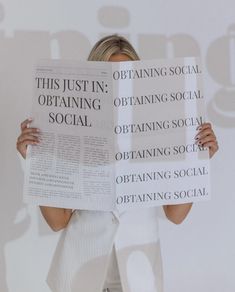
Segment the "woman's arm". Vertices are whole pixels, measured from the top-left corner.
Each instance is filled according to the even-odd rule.
[[[218,148],[218,144],[216,138],[216,137],[210,123],[205,123],[198,127],[199,132],[198,133],[195,137],[196,144],[204,147],[208,147],[209,149],[209,156],[211,159],[213,155],[217,152]],[[186,204],[172,205],[167,205],[163,206],[163,208],[167,218],[172,222],[176,224],[180,224],[186,217],[190,210],[192,206],[192,203],[184,203]]]
[[[66,227],[72,215],[72,210],[70,209],[57,208],[53,207],[48,207],[40,206],[41,213],[52,230],[57,231],[58,231]],[[16,146],[18,151],[22,156],[24,159],[26,156],[27,145],[36,145],[40,143],[40,130],[36,128],[30,128],[29,126],[32,121],[32,119],[26,119],[25,121],[21,123],[21,133],[17,140],[17,142]]]
[[[40,206],[40,209],[42,214],[46,221],[53,231],[58,231],[66,227],[72,215],[72,209],[68,209],[51,207]]]
[[[172,222],[176,224],[180,224],[186,217],[190,210],[192,206],[192,203],[184,203],[186,204],[171,205],[167,205],[163,206],[164,211],[167,218]]]

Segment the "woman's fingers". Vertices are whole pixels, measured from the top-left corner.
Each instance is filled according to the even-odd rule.
[[[40,137],[35,135],[29,134],[22,134],[18,137],[17,142],[20,143],[26,140],[31,140],[35,142],[40,142]]]
[[[214,133],[212,129],[208,129],[208,128],[206,129],[201,131],[196,135],[195,140],[203,139],[204,138],[208,136],[214,136],[212,137],[216,138]]]
[[[16,145],[17,150],[18,150],[23,157],[24,158],[26,158],[26,154],[27,146],[30,145],[38,145],[40,143],[39,139],[34,137],[30,135],[25,135],[23,138],[22,136],[18,138]]]
[[[196,144],[203,145],[206,143],[211,142],[215,142],[216,140],[215,136],[211,134],[212,135],[207,135],[203,137],[202,137],[199,139],[198,140],[196,143]]]
[[[212,129],[211,123],[203,123],[202,125],[198,126],[197,130],[201,131],[210,128],[208,129]]]
[[[28,145],[38,145],[40,142],[37,141],[32,139],[26,139],[20,142],[17,142],[17,149],[22,151],[26,152],[26,149]]]
[[[25,120],[21,123],[21,129],[22,131],[27,128],[30,123],[31,123],[33,119],[31,118],[29,118]]]
[[[195,137],[195,139],[197,142],[198,143],[203,141],[203,139],[210,137],[210,139],[212,139],[216,140],[216,137],[210,123],[205,123],[203,124],[199,127],[198,128],[199,132],[198,133]]]
[[[204,147],[208,147],[209,149],[209,154],[210,158],[213,156],[218,149],[218,143],[215,135],[211,125],[210,123],[205,123],[198,127],[199,133],[195,136],[196,144],[200,145]]]
[[[18,137],[18,141],[20,137],[26,135],[31,135],[36,137],[40,137],[41,133],[39,129],[35,128],[28,128],[24,129],[21,133],[22,134]]]
[[[24,158],[26,157],[26,152],[28,144],[29,145],[36,145],[40,143],[40,130],[37,128],[30,128],[29,125],[32,121],[32,120],[33,119],[29,118],[27,119],[21,123],[21,133],[17,140],[16,147],[17,149]]]

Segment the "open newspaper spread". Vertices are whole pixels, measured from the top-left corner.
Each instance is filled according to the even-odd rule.
[[[196,144],[194,139],[198,128],[205,120],[205,101],[202,88],[202,70],[200,62],[197,58],[174,59],[122,62],[81,62],[45,60],[39,62],[35,70],[32,116],[34,120],[32,126],[38,127],[42,133],[40,145],[28,147],[26,162],[24,193],[24,200],[29,203],[41,205],[76,209],[99,210],[122,210],[160,205],[209,200],[210,193],[208,150]]]

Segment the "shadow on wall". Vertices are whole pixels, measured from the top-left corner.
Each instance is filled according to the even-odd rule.
[[[16,121],[17,119],[24,119],[22,112],[30,112],[31,100],[32,67],[39,58],[51,58],[51,44],[56,41],[61,58],[85,59],[90,49],[90,42],[83,35],[78,32],[63,32],[51,35],[47,32],[18,31],[14,32],[14,36],[9,38],[5,36],[4,32],[0,30],[0,62],[1,64],[0,73],[3,79],[1,82],[1,90],[0,109],[12,109],[10,110],[2,110],[0,115],[1,143],[1,172],[1,193],[4,198],[0,205],[0,213],[2,219],[0,225],[1,234],[0,239],[0,291],[8,292],[7,277],[5,248],[7,243],[12,242],[22,237],[29,227],[30,223],[30,218],[28,214],[23,214],[24,218],[17,223],[16,221],[18,214],[24,210],[24,206],[22,202],[22,191],[23,177],[19,167],[20,161],[15,161],[16,153],[15,145],[17,137],[19,133],[19,127],[20,121]],[[39,232],[42,236],[48,234],[49,230],[40,217],[39,224]],[[21,268],[21,264],[15,259],[16,270]],[[8,128],[5,128],[6,120]]]
[[[0,204],[0,208],[1,218],[5,218],[1,222],[1,226],[0,249],[0,291],[8,292],[8,289],[6,279],[6,262],[4,253],[6,244],[22,236],[26,232],[28,228],[30,223],[30,218],[26,213],[22,220],[16,222],[17,213],[24,210],[24,206],[22,202],[22,196],[15,196],[15,192],[10,192],[9,197],[6,198],[3,203]],[[5,194],[9,193],[9,189],[11,191],[12,187],[8,188],[0,194]]]
[[[5,15],[5,11],[3,6],[0,2],[0,21],[1,23],[4,19]]]
[[[222,87],[215,94],[207,106],[209,117],[213,123],[219,126],[229,128],[235,128],[235,23],[228,28],[227,34],[213,41],[208,48],[205,62],[209,73],[212,79]],[[191,35],[179,33],[171,36],[167,36],[163,34],[139,34],[137,37],[137,47],[140,54],[141,58],[146,59],[171,57],[200,56],[200,45]],[[105,6],[100,8],[98,15],[99,23],[109,31],[108,33],[116,33],[119,29],[128,28],[131,23],[131,16],[128,10],[123,7]],[[102,33],[101,36],[108,34],[106,33]]]
[[[208,111],[211,118],[217,125],[224,127],[231,128],[235,128],[235,23],[228,28],[227,35],[221,37],[217,39],[212,42],[208,49],[207,56],[207,66],[210,74],[216,83],[217,82],[220,87],[220,89],[215,93],[214,97],[209,104]]]
[[[58,57],[64,59],[86,59],[91,48],[91,44],[87,36],[77,31],[63,31],[51,34],[45,31],[15,31],[13,37],[6,37],[4,31],[0,31],[0,62],[1,66],[0,71],[3,77],[1,81],[1,93],[4,99],[1,103],[1,107],[10,108],[12,112],[5,111],[0,114],[0,124],[4,125],[5,121],[15,121],[19,115],[19,111],[30,112],[32,70],[34,63],[41,58],[51,58]],[[228,34],[217,39],[209,46],[206,58],[206,63],[210,76],[222,87],[215,94],[208,108],[210,117],[215,124],[224,127],[235,127],[235,25],[229,28]],[[30,220],[27,216],[19,223],[15,223],[16,214],[22,209],[21,193],[22,177],[19,173],[19,169],[9,164],[9,157],[13,157],[15,152],[16,130],[19,126],[17,122],[9,124],[9,132],[15,134],[10,136],[4,132],[4,155],[1,167],[4,171],[2,175],[1,192],[6,199],[0,205],[2,218],[1,222],[0,253],[0,291],[7,292],[6,275],[6,268],[4,250],[6,243],[13,241],[22,236],[29,226]],[[145,34],[136,32],[135,43],[140,55],[144,59],[172,57],[195,56],[200,55],[200,47],[197,41],[190,35],[181,33],[170,36],[162,34]],[[130,12],[124,7],[104,6],[98,11],[98,20],[105,30],[98,36],[119,32],[120,28],[128,31],[131,20]],[[41,236],[48,234],[48,229],[40,218],[39,223],[39,232]],[[0,21],[4,20],[4,8],[0,3]],[[10,177],[16,177],[15,184],[10,183]]]
[[[30,222],[30,218],[26,213],[22,216],[21,220],[17,220],[20,214],[18,213],[24,211],[24,206],[22,202],[21,196],[17,196],[17,180],[16,178],[12,184],[12,178],[15,178],[14,173],[10,172],[9,161],[6,159],[10,157],[3,151],[7,148],[10,152],[9,146],[12,138],[9,133],[6,133],[4,126],[8,120],[4,119],[7,114],[1,112],[1,127],[0,126],[1,134],[1,155],[3,154],[1,161],[0,178],[1,176],[1,195],[4,200],[0,205],[1,223],[0,231],[1,229],[0,244],[0,291],[8,292],[6,268],[5,249],[6,244],[20,237],[25,233],[29,226]],[[1,65],[0,72],[3,72],[7,74],[4,67],[8,67],[8,60],[5,55],[1,48],[0,58],[1,60]],[[0,3],[0,22],[2,22],[5,15],[4,11],[4,7]],[[5,92],[3,88],[4,80],[1,80],[1,104],[0,108],[2,108],[2,102]],[[14,150],[11,156],[15,157]],[[15,140],[13,145],[15,146]],[[9,80],[7,83],[9,84]]]
[[[220,86],[219,90],[214,93],[208,105],[207,110],[210,119],[215,125],[226,128],[235,128],[235,25],[231,25],[228,30],[228,34],[217,39],[212,42],[207,50],[206,59],[201,61],[206,64],[205,65],[211,78]],[[158,58],[173,57],[196,56],[200,56],[200,50],[199,45],[195,39],[192,36],[184,34],[176,34],[176,35],[169,37],[162,35],[139,35],[138,41],[139,51],[142,58]]]

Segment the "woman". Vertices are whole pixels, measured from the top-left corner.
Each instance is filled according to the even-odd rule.
[[[97,292],[103,291],[118,292],[163,292],[161,258],[158,231],[158,217],[162,215],[160,207],[129,211],[124,213],[95,211],[75,210],[41,206],[41,212],[50,227],[55,231],[64,229],[57,247],[47,281],[54,292]],[[110,61],[115,62],[140,60],[132,45],[125,38],[115,35],[111,35],[100,40],[93,48],[88,58],[91,61]],[[25,159],[27,146],[40,143],[40,129],[30,128],[31,119],[27,119],[21,125],[21,134],[18,138],[17,149]],[[211,158],[218,149],[218,145],[210,123],[205,123],[199,127],[198,132],[195,138],[197,144],[208,147]],[[184,220],[191,208],[192,203],[176,205],[169,205],[163,206],[164,213],[169,220],[177,224]]]

